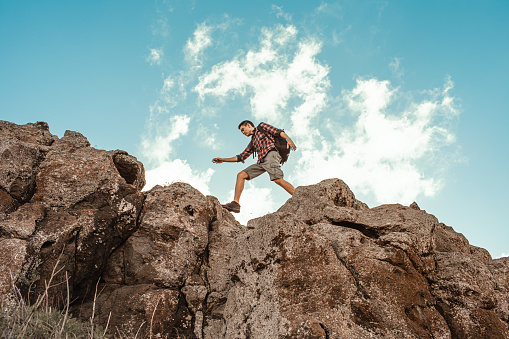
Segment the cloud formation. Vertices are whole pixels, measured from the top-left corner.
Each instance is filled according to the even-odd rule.
[[[252,115],[256,120],[277,123],[287,120],[291,120],[293,134],[301,138],[301,143],[310,143],[317,131],[311,127],[311,122],[325,106],[327,102],[327,91],[330,86],[328,77],[329,67],[316,61],[316,55],[320,52],[322,44],[317,40],[310,38],[298,41],[297,37],[298,31],[294,25],[277,25],[273,29],[262,28],[259,47],[248,51],[232,60],[223,62],[213,66],[210,71],[201,76],[195,90],[203,101],[208,96],[224,99],[230,97],[240,96],[249,98]],[[288,106],[291,99],[297,101],[297,105]]]
[[[393,88],[388,80],[379,80],[375,78],[358,79],[354,89],[344,89],[340,97],[332,97],[330,93],[329,66],[316,59],[322,46],[318,39],[311,37],[299,38],[297,28],[292,25],[277,25],[273,28],[264,28],[257,46],[231,59],[212,66],[210,70],[201,76],[195,89],[202,101],[209,97],[219,98],[223,101],[240,97],[248,99],[254,120],[270,122],[286,128],[297,143],[300,155],[294,168],[288,170],[290,179],[298,186],[314,183],[326,178],[339,177],[347,181],[354,191],[373,196],[373,200],[381,203],[390,202],[411,202],[420,194],[432,196],[438,192],[444,183],[437,175],[438,169],[430,170],[426,163],[431,161],[443,148],[454,143],[455,137],[448,123],[460,114],[450,93],[454,85],[448,78],[443,88],[424,91],[416,95]],[[399,59],[395,59],[394,64],[390,66],[402,76]],[[331,101],[342,102],[338,107],[332,107]]]
[[[175,159],[171,161],[165,161],[158,166],[146,172],[146,185],[143,190],[149,190],[156,185],[168,185],[174,182],[185,182],[190,184],[205,195],[210,194],[209,184],[214,171],[211,169],[204,171],[193,170],[186,160],[179,159]]]
[[[392,88],[389,81],[382,81],[375,79],[358,79],[355,89],[344,91],[341,98],[346,105],[344,110],[355,119],[351,126],[340,126],[332,122],[329,127],[332,131],[332,138],[322,140],[321,147],[304,151],[293,176],[297,183],[314,182],[331,177],[341,177],[350,185],[353,190],[365,194],[374,194],[376,201],[386,203],[393,202],[410,203],[420,194],[432,197],[441,187],[442,183],[440,179],[425,175],[424,163],[443,147],[452,144],[455,140],[454,134],[446,127],[448,120],[459,113],[449,92],[454,84],[448,79],[442,91],[433,91],[429,99],[410,103],[402,110],[392,110],[390,105],[398,99],[398,89]]]
[[[200,59],[204,52],[206,48],[212,45],[212,39],[211,37],[212,27],[203,22],[204,23],[199,24],[197,28],[193,33],[193,37],[188,39],[184,51],[185,51],[186,59],[190,62],[198,65],[201,61]]]
[[[150,136],[144,136],[142,142],[143,151],[145,156],[153,163],[162,163],[169,160],[174,150],[173,142],[183,135],[187,134],[189,127],[190,117],[183,115],[170,116],[165,126],[158,126],[158,127],[154,135]]]
[[[185,180],[207,194],[214,170],[189,163],[177,154],[178,140],[189,134],[194,143],[192,147],[207,147],[217,150],[232,143],[231,135],[222,131],[224,121],[231,125],[231,115],[224,108],[240,101],[249,107],[252,121],[264,121],[284,129],[296,143],[298,148],[283,169],[289,181],[295,186],[312,184],[326,178],[337,177],[345,180],[355,193],[371,202],[382,203],[411,203],[418,195],[433,196],[445,185],[440,172],[448,162],[446,149],[456,141],[451,123],[459,116],[459,110],[451,93],[455,84],[447,77],[443,87],[419,92],[408,92],[393,86],[389,80],[381,80],[371,77],[358,77],[353,88],[343,89],[338,97],[331,94],[330,66],[319,58],[324,43],[319,37],[301,34],[295,25],[289,24],[261,28],[258,42],[242,50],[236,49],[225,54],[229,57],[218,58],[224,51],[217,52],[220,41],[212,43],[214,32],[228,32],[234,19],[228,18],[223,24],[214,26],[200,23],[185,45],[187,68],[165,77],[158,101],[151,107],[148,132],[143,144],[145,154],[154,164],[147,172],[151,184]],[[276,209],[277,205],[272,191],[280,189],[276,186],[260,187],[248,182],[241,201],[242,211],[237,219],[243,222]],[[398,78],[404,75],[399,59],[395,58],[389,66]],[[205,64],[208,54],[221,61],[214,64]],[[282,9],[276,6],[272,11],[283,14]],[[224,192],[211,192],[223,196]],[[264,201],[253,205],[251,201]]]
[[[150,54],[147,58],[146,61],[152,65],[157,64],[155,65],[160,65],[163,56],[163,52],[162,49],[152,49],[150,50]]]

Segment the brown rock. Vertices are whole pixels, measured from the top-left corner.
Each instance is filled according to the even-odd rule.
[[[0,239],[0,251],[2,259],[0,262],[0,302],[3,300],[4,296],[10,292],[14,282],[13,279],[17,280],[27,253],[27,244],[25,240],[17,239]]]
[[[24,125],[18,125],[4,121],[0,121],[0,186],[13,197],[21,202],[25,202],[29,200],[33,194],[35,179],[37,168],[52,144],[58,138],[50,133],[48,125],[45,122],[31,123]]]
[[[52,144],[52,150],[56,151],[65,152],[72,152],[76,150],[76,149],[88,147],[91,145],[87,138],[78,132],[66,130],[63,137]]]
[[[111,151],[109,152],[117,169],[121,176],[125,179],[128,184],[134,185],[137,189],[141,191],[146,184],[145,177],[145,172],[143,164],[139,161],[133,156],[124,151],[117,150],[115,151]]]
[[[0,137],[6,137],[16,139],[21,142],[26,143],[43,146],[50,146],[59,138],[50,133],[48,124],[45,122],[30,123],[23,125],[19,125],[9,122],[0,120]]]
[[[495,285],[494,286],[494,297],[496,300],[496,306],[494,310],[498,317],[507,323],[509,323],[509,256],[504,258],[496,259],[490,262],[488,266],[493,276]]]
[[[119,189],[119,184],[122,179],[117,170],[111,158],[107,152],[90,148],[81,148],[72,153],[52,151],[41,165],[37,180],[37,189],[32,201],[39,201],[48,207],[64,207],[68,208],[80,203],[82,207],[86,205],[107,205],[111,203]]]
[[[157,186],[147,192],[138,230],[119,250],[123,254],[115,254],[108,265],[108,274],[104,276],[107,282],[117,283],[121,281],[129,285],[138,284],[155,284],[162,287],[175,288],[183,286],[186,280],[195,270],[199,269],[201,258],[208,244],[208,232],[209,224],[213,218],[213,209],[205,196],[187,184],[175,183],[166,187]],[[122,275],[115,274],[122,271]]]
[[[131,286],[122,286],[115,289],[104,297],[98,308],[97,320],[100,323],[106,324],[110,318],[109,322],[112,333],[122,337],[136,337],[177,338],[191,338],[192,330],[191,321],[191,317],[179,292],[175,290],[165,289],[160,289],[153,285],[146,284]]]
[[[29,200],[33,194],[35,183],[35,176],[38,166],[44,158],[45,153],[41,151],[40,146],[22,142],[14,138],[0,136],[0,187],[10,194],[13,197],[21,202],[25,202]]]
[[[465,237],[413,204],[409,206],[394,204],[369,208],[357,199],[344,182],[338,179],[327,179],[315,185],[296,188],[295,194],[277,212],[249,221],[246,229],[211,196],[206,197],[186,183],[176,183],[166,187],[158,186],[143,194],[139,191],[145,184],[143,164],[123,151],[104,151],[93,149],[82,134],[68,131],[60,141],[50,134],[46,124],[40,123],[20,126],[0,121],[0,155],[5,161],[0,166],[0,248],[0,296],[6,297],[14,279],[20,287],[32,285],[33,298],[42,293],[50,280],[49,300],[52,305],[64,304],[68,289],[74,304],[72,313],[88,320],[93,314],[95,322],[105,326],[109,316],[111,333],[122,336],[177,338],[507,338],[509,318],[509,258],[493,260],[486,250],[470,245]]]
[[[347,207],[356,210],[364,210],[368,209],[367,205],[355,199],[354,195],[347,185],[342,180],[336,179],[328,179],[322,181],[319,185],[301,186],[296,189],[294,195],[277,211],[280,213],[289,213],[298,215],[308,223],[317,223],[327,218],[323,215],[323,211],[328,208]],[[313,196],[313,200],[308,198]]]
[[[5,220],[8,216],[11,213],[17,209],[19,205],[19,203],[14,199],[6,192],[4,190],[0,189],[0,221]]]
[[[399,338],[503,337],[508,335],[503,309],[503,302],[497,299],[494,278],[487,265],[487,258],[482,252],[470,246],[465,238],[424,211],[400,205],[385,205],[370,209],[357,201],[341,181],[327,180],[313,187],[297,188],[296,193],[278,212],[248,222],[248,231],[234,235],[232,245],[227,246],[231,254],[222,273],[230,276],[230,282],[222,285],[226,291],[211,292],[206,300],[203,332],[205,338],[254,337],[289,337],[371,338],[376,337]],[[208,265],[206,277],[215,270]]]
[[[45,215],[45,210],[43,206],[37,203],[32,204],[27,204],[23,205],[16,211],[10,214],[9,218],[0,222],[0,236],[12,238],[13,237],[22,239],[26,239],[34,233],[37,223],[43,219]]]
[[[420,209],[417,203],[414,201],[413,203],[408,206],[413,209],[420,210]]]

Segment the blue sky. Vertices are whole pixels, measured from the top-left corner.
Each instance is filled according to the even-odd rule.
[[[509,225],[506,213],[508,202],[508,110],[507,105],[509,45],[509,1],[160,1],[0,1],[0,119],[21,124],[38,121],[48,121],[52,133],[61,137],[67,129],[82,132],[96,148],[127,150],[145,163],[148,186],[185,180],[206,194],[216,195],[223,203],[231,200],[236,174],[255,160],[250,159],[244,164],[211,164],[212,157],[229,157],[241,153],[249,140],[236,129],[243,119],[269,123],[285,130],[299,147],[283,167],[285,178],[296,186],[312,184],[329,177],[343,178],[359,199],[373,207],[386,202],[408,204],[415,200],[424,209],[468,238],[471,244],[488,249],[494,258],[509,254]],[[289,196],[264,176],[248,183],[241,201],[242,213],[237,216],[241,222],[277,209]]]

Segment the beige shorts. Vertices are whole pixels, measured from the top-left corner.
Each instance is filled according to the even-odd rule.
[[[270,180],[273,181],[278,179],[282,179],[284,175],[281,169],[281,157],[276,150],[271,151],[262,159],[260,164],[254,164],[243,170],[248,174],[248,180],[254,179],[265,172],[269,173]]]

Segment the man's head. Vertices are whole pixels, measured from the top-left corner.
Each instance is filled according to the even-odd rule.
[[[249,136],[253,135],[255,128],[254,124],[250,121],[248,120],[244,120],[239,124],[238,129],[245,135],[249,137]]]

